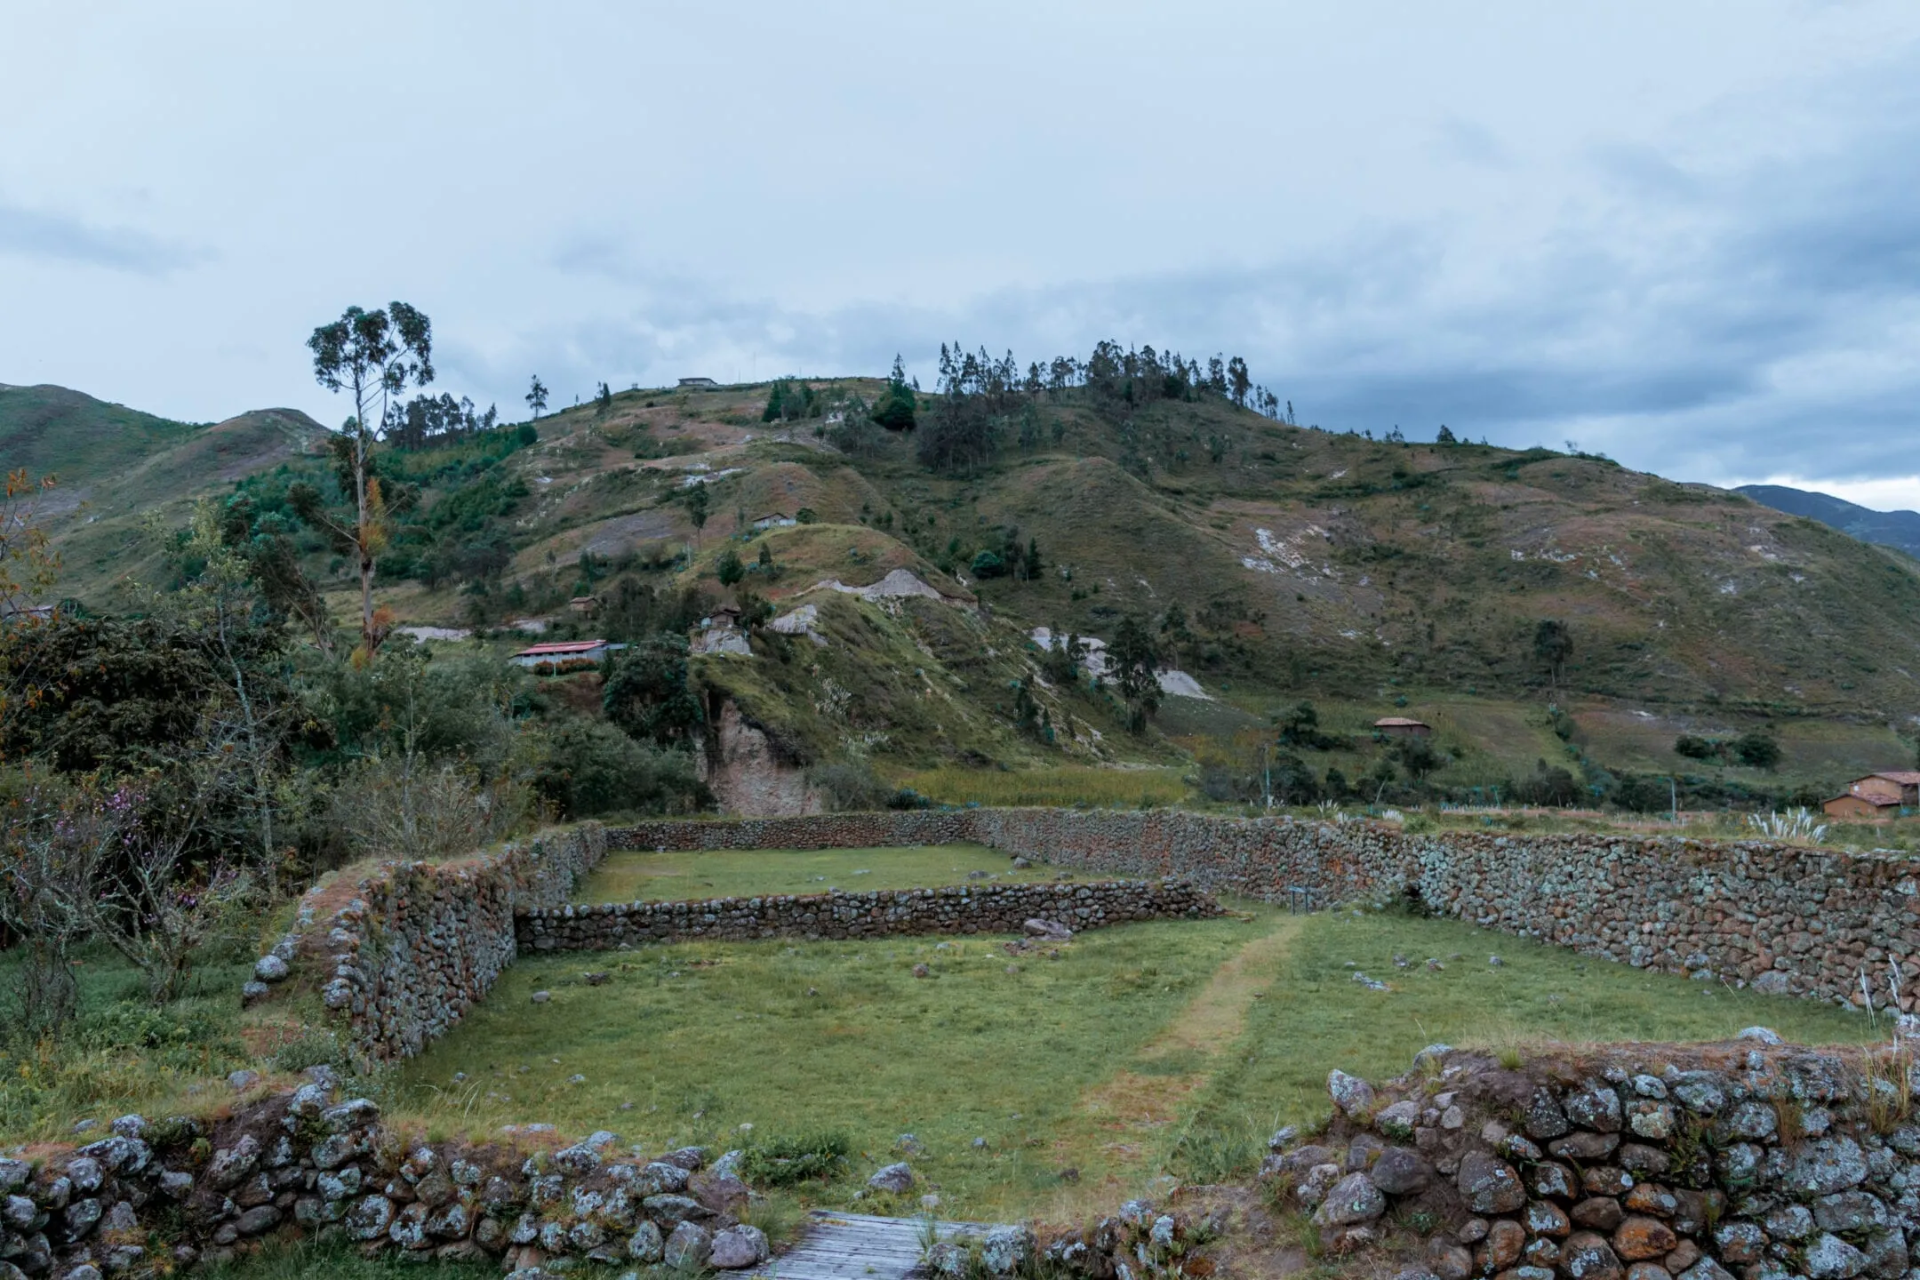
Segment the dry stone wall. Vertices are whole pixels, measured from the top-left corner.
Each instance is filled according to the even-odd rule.
[[[599,824],[590,823],[512,841],[498,850],[451,863],[387,862],[356,884],[353,897],[326,922],[324,935],[310,935],[324,965],[322,1000],[343,1022],[347,1047],[356,1065],[364,1068],[414,1055],[453,1026],[490,988],[516,955],[515,912],[565,902],[606,851],[606,832]],[[273,970],[264,956],[256,972],[288,972],[285,964]]]
[[[1205,918],[1222,914],[1214,899],[1180,879],[974,886],[886,891],[570,906],[530,910],[517,917],[519,947],[529,950],[583,950],[698,939],[738,941],[768,938],[857,939],[895,935],[1020,933],[1030,920],[1049,922],[1079,931],[1132,921],[1171,918]]]
[[[1330,1249],[1395,1248],[1393,1223],[1420,1224],[1430,1232],[1402,1280],[1557,1280],[1900,1280],[1920,1274],[1920,1126],[1912,1119],[1915,1083],[1908,1056],[1883,1049],[1846,1055],[1781,1046],[1773,1034],[1755,1027],[1743,1042],[1700,1046],[1627,1045],[1506,1065],[1437,1045],[1422,1053],[1415,1071],[1383,1086],[1332,1071],[1333,1123],[1321,1133],[1280,1132],[1260,1177],[1308,1213]]]
[[[151,1122],[135,1114],[113,1121],[112,1136],[79,1148],[40,1148],[32,1159],[0,1159],[0,1280],[46,1275],[78,1280],[171,1273],[196,1262],[230,1260],[268,1240],[308,1236],[413,1260],[498,1260],[511,1270],[569,1258],[625,1267],[663,1263],[694,1275],[708,1267],[744,1270],[765,1261],[768,1241],[758,1229],[737,1221],[749,1194],[725,1158],[709,1166],[707,1151],[690,1148],[648,1156],[604,1132],[560,1150],[422,1142],[380,1124],[378,1105],[364,1098],[340,1101],[325,1076],[296,1090],[244,1104],[227,1116]]]
[[[1903,993],[1920,988],[1920,871],[1898,858],[1816,851],[1783,844],[1590,835],[1540,836],[1457,833],[1407,834],[1390,824],[1225,818],[1167,811],[1129,812],[1044,809],[980,809],[928,813],[872,813],[730,822],[654,822],[614,833],[619,847],[687,849],[878,846],[973,840],[1056,866],[1137,876],[1180,876],[1202,890],[1280,902],[1301,894],[1318,903],[1412,893],[1437,913],[1640,967],[1749,984],[1764,990],[1855,1003],[1863,970],[1878,1001],[1897,965]]]

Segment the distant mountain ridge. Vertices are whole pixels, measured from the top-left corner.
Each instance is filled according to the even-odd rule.
[[[1737,491],[1772,509],[1818,521],[1862,541],[1895,548],[1920,558],[1920,513],[1908,509],[1882,513],[1827,494],[1774,485],[1746,485],[1738,487]]]

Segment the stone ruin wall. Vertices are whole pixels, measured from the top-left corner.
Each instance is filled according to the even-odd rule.
[[[1314,905],[1411,893],[1438,914],[1644,968],[1749,984],[1773,992],[1858,1003],[1863,971],[1878,1005],[1885,1005],[1895,962],[1909,1011],[1920,974],[1920,901],[1910,864],[1891,858],[1812,851],[1778,844],[1586,835],[1407,834],[1386,824],[1225,818],[1175,812],[971,809],[843,814],[730,821],[662,820],[604,831],[595,823],[512,842],[500,852],[448,864],[391,863],[361,882],[353,901],[321,925],[323,998],[346,1022],[349,1050],[362,1066],[411,1056],[458,1021],[517,954],[516,915],[562,908],[607,848],[692,850],[904,846],[973,840],[1059,867],[1159,880],[1173,876],[1206,893],[1233,893],[1280,904],[1301,893]],[[766,907],[725,937],[770,930],[801,936],[818,931],[818,910]],[[594,915],[596,935],[656,933],[661,907],[630,907]],[[1019,929],[1012,917],[980,929]],[[945,929],[937,914],[925,931]]]
[[[309,937],[323,958],[320,978],[323,1003],[342,1020],[346,1046],[356,1066],[366,1068],[416,1054],[459,1021],[491,988],[516,955],[514,916],[520,911],[566,903],[582,878],[599,863],[607,847],[606,830],[595,822],[546,832],[508,843],[499,850],[450,863],[386,862],[355,885],[353,898]],[[288,972],[262,958],[260,974]],[[291,938],[282,944],[287,959],[297,953]]]
[[[1782,1046],[1772,1033],[1756,1028],[1720,1045],[1629,1045],[1524,1059],[1510,1064],[1437,1046],[1422,1052],[1413,1072],[1379,1087],[1336,1070],[1329,1077],[1334,1119],[1320,1132],[1280,1131],[1259,1177],[1276,1195],[1296,1202],[1334,1254],[1379,1246],[1413,1262],[1403,1280],[1557,1280],[1903,1280],[1920,1274],[1920,1125],[1914,1122],[1915,1081],[1909,1056],[1887,1050],[1820,1052]]]
[[[844,940],[900,935],[1021,933],[1028,919],[1054,922],[1076,932],[1133,921],[1174,918],[1206,919],[1223,913],[1212,897],[1175,878],[1163,880],[956,886],[942,888],[675,901],[583,905],[531,910],[517,916],[518,944],[524,950],[587,950],[690,940],[745,941],[778,937]]]
[[[1273,1199],[1298,1205],[1329,1255],[1361,1254],[1368,1271],[1413,1280],[1908,1280],[1920,1275],[1920,1133],[1912,1059],[1886,1050],[1814,1051],[1786,1046],[1759,1029],[1725,1045],[1623,1045],[1499,1060],[1433,1045],[1404,1077],[1377,1084],[1332,1071],[1330,1121],[1275,1134],[1258,1178]],[[739,1154],[687,1148],[650,1156],[605,1132],[563,1148],[533,1125],[493,1143],[433,1142],[384,1126],[371,1100],[338,1100],[322,1068],[293,1093],[248,1097],[227,1113],[198,1119],[116,1119],[110,1136],[85,1146],[41,1145],[29,1158],[0,1160],[0,1276],[100,1280],[237,1257],[264,1240],[309,1236],[408,1259],[493,1260],[511,1270],[580,1262],[744,1271],[766,1261],[766,1237],[738,1220],[748,1201]],[[1208,1224],[1183,1207],[1135,1200],[1078,1229],[997,1228],[983,1257],[991,1276],[1047,1274],[1077,1280],[1207,1275]],[[961,1280],[963,1258],[935,1254],[937,1274]]]
[[[1314,904],[1395,896],[1411,890],[1437,914],[1643,968],[1749,983],[1767,991],[1858,1003],[1862,970],[1880,1006],[1897,961],[1904,1008],[1912,1010],[1920,975],[1920,870],[1897,858],[1818,851],[1780,844],[1593,835],[1407,834],[1387,824],[1226,818],[1168,811],[1133,812],[1053,809],[971,809],[939,812],[872,813],[741,821],[666,821],[641,824],[612,835],[619,847],[687,849],[879,846],[973,840],[1056,866],[1143,877],[1181,876],[1203,890],[1286,904],[1291,890],[1304,891]]]

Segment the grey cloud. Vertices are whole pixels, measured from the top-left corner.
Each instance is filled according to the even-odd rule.
[[[37,210],[0,200],[0,252],[23,257],[68,262],[143,275],[163,275],[204,260],[208,254],[131,228],[96,226],[74,216]]]

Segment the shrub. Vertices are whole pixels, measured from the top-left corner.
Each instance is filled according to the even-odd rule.
[[[821,793],[829,809],[838,812],[882,809],[888,807],[894,792],[876,776],[869,765],[863,762],[849,761],[820,765],[810,772],[808,778],[811,785]]]
[[[971,570],[976,578],[983,579],[1004,576],[1007,571],[1005,562],[998,554],[990,550],[982,550],[971,561]]]
[[[1740,764],[1750,767],[1770,770],[1780,762],[1781,750],[1776,740],[1761,730],[1751,730],[1734,739],[1729,746],[1732,755]]]
[[[803,1181],[828,1179],[839,1171],[851,1149],[851,1142],[844,1133],[833,1132],[797,1138],[774,1138],[747,1148],[742,1159],[742,1172],[747,1183],[765,1187],[792,1185]]]
[[[1717,740],[1688,734],[1680,734],[1674,744],[1674,752],[1683,757],[1702,761],[1720,758],[1724,752],[1725,744]]]
[[[711,798],[695,774],[690,753],[635,741],[613,725],[598,720],[574,719],[563,721],[544,735],[531,784],[543,802],[564,819],[578,819],[618,811],[649,812],[683,812],[707,806]]]

